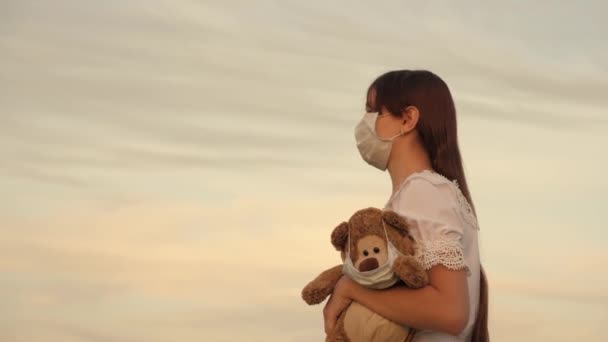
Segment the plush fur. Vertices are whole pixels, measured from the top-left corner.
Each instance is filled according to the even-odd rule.
[[[406,286],[413,288],[419,288],[428,284],[428,274],[414,257],[416,249],[416,241],[409,233],[409,228],[404,218],[391,210],[383,210],[372,207],[368,207],[355,212],[348,221],[341,222],[331,233],[331,242],[335,249],[341,252],[342,261],[346,258],[349,228],[351,241],[350,246],[350,256],[353,263],[360,271],[367,271],[382,265],[387,259],[387,246],[382,221],[384,221],[388,237],[392,243],[404,256],[398,256],[393,265],[393,270]],[[310,305],[321,303],[331,294],[335,285],[342,275],[342,263],[324,271],[304,287],[301,294],[304,301]],[[327,342],[342,341],[351,341],[344,327],[344,320],[348,312],[347,308],[339,318],[335,329],[325,337]]]

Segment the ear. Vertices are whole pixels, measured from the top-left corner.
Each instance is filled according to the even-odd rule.
[[[409,227],[404,218],[393,211],[394,210],[386,209],[382,213],[382,219],[386,223],[392,226],[400,231],[404,235],[409,235]]]
[[[347,241],[349,225],[348,223],[344,221],[337,226],[333,231],[331,235],[331,242],[334,247],[339,251],[344,251],[346,246],[345,245]]]
[[[413,106],[407,106],[402,112],[402,124],[400,130],[406,133],[416,128],[419,118],[419,111],[417,107]]]

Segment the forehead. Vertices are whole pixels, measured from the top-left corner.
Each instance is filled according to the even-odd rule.
[[[373,87],[368,93],[365,106],[366,112],[373,113],[377,112],[385,114],[388,113],[388,109],[383,105],[382,104],[381,108],[377,108],[376,101],[376,91]]]

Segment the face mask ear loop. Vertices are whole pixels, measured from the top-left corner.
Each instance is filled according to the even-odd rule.
[[[390,138],[389,140],[392,141],[401,136],[405,135],[405,133],[401,127],[400,129],[400,133],[397,134]]]
[[[387,240],[387,248],[389,243],[392,244],[389,240],[388,237],[386,229],[384,220],[382,220],[383,226],[385,232],[385,236]],[[401,251],[397,250],[397,253],[402,255]]]
[[[385,237],[387,241],[387,246],[388,244],[390,241],[389,241],[385,225],[384,219],[381,219],[382,221],[383,226],[385,234]]]
[[[347,255],[350,259],[350,226],[349,224],[348,231],[348,240],[347,244],[348,242],[347,249]]]

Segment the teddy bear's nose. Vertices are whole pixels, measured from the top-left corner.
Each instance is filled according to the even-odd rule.
[[[363,272],[373,270],[379,267],[379,264],[376,258],[372,257],[364,260],[360,263],[359,267],[359,271]]]

